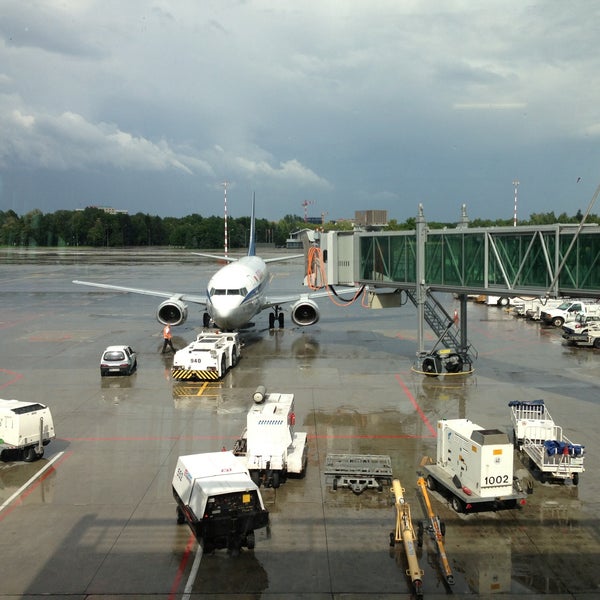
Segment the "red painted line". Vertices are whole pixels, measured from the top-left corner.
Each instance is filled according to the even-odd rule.
[[[184,553],[180,562],[176,576],[171,587],[171,591],[169,595],[169,600],[173,600],[177,596],[177,592],[180,586],[183,575],[187,564],[191,555],[195,540],[195,537],[191,534],[186,546]]]
[[[425,415],[422,410],[418,403],[410,391],[401,378],[399,374],[396,374],[395,377],[405,394],[409,399],[413,405],[422,420],[431,433],[433,437],[437,437],[436,429],[432,426],[430,422]]]
[[[15,383],[22,378],[23,378],[23,374],[13,372],[5,369],[0,369],[0,373],[4,373],[14,376],[10,380],[1,385],[0,384],[0,389],[3,389]]]
[[[26,323],[38,318],[45,316],[40,314],[35,315],[35,314],[30,317],[23,318],[16,320],[12,321],[0,322],[0,329],[6,329],[14,327],[23,323]]]

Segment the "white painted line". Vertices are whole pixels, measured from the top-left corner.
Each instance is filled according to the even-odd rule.
[[[203,553],[203,545],[199,543],[190,574],[187,581],[182,598],[182,600],[189,600],[196,577],[198,571]]]
[[[34,475],[9,498],[0,506],[0,512],[10,505],[15,498],[22,494],[27,487],[34,481],[38,478],[54,464],[64,453],[63,450],[56,455],[46,464],[44,468]]]

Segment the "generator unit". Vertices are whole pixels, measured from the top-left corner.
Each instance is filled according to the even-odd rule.
[[[233,553],[237,553],[244,546],[252,550],[256,544],[254,531],[267,526],[269,521],[269,513],[265,508],[259,489],[251,479],[243,462],[230,451],[217,452],[180,456],[172,479],[172,492],[177,505],[177,524],[187,523],[196,537],[203,545],[205,554],[217,548],[226,548]]]
[[[31,462],[42,457],[44,453],[44,446],[50,443],[55,437],[55,431],[52,416],[49,408],[42,403],[0,399],[0,452],[6,450],[18,451],[26,462]]]
[[[449,496],[452,507],[458,512],[473,508],[475,504],[489,503],[493,509],[512,508],[525,503],[526,495],[513,475],[514,469],[514,447],[507,434],[498,429],[486,429],[466,419],[438,420],[437,429],[437,454],[435,464],[423,465],[428,474],[427,483],[430,489],[443,491]]]

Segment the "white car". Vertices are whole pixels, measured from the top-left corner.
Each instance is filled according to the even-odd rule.
[[[137,368],[137,357],[136,353],[130,346],[124,345],[114,345],[106,348],[101,356],[100,365],[100,370],[101,376],[120,374],[129,375]]]

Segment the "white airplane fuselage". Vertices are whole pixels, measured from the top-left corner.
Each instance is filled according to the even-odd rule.
[[[259,256],[245,256],[234,262],[228,264],[217,271],[210,280],[207,287],[208,301],[206,307],[208,313],[213,321],[219,328],[228,330],[241,328],[248,324],[254,316],[262,310],[265,300],[265,294],[271,278],[266,264]]]

